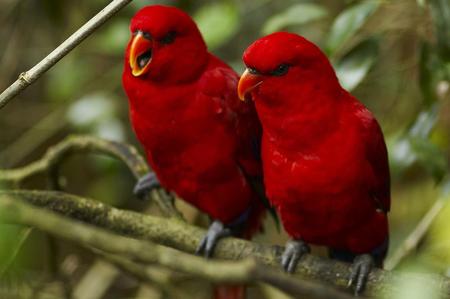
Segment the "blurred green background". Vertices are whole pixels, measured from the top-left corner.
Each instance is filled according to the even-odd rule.
[[[244,50],[252,41],[271,32],[283,30],[299,33],[319,45],[331,59],[342,84],[374,112],[382,127],[388,144],[392,177],[392,211],[390,215],[391,245],[386,267],[408,271],[435,272],[450,276],[450,205],[446,204],[450,196],[449,160],[450,156],[450,1],[446,0],[278,1],[259,0],[199,1],[153,1],[135,0],[103,26],[0,112],[0,168],[10,168],[24,165],[40,157],[50,145],[73,133],[86,133],[109,139],[137,143],[129,125],[127,101],[121,86],[124,47],[129,40],[128,23],[134,13],[143,6],[156,3],[175,5],[188,12],[197,22],[212,52],[229,63],[238,73],[243,71],[241,56]],[[0,298],[63,298],[75,291],[75,298],[165,298],[156,285],[144,285],[123,274],[118,273],[107,264],[95,262],[92,255],[74,245],[59,241],[23,227],[0,225]],[[17,78],[19,73],[30,68],[109,2],[105,0],[1,0],[0,8],[0,90],[4,89]],[[111,159],[82,155],[71,158],[64,166],[65,189],[76,194],[82,194],[124,208],[143,210],[145,205],[134,200],[130,192],[135,182],[125,166]],[[438,212],[425,236],[406,258],[397,263],[394,254],[435,203]],[[184,298],[207,298],[209,290],[203,282],[187,280],[177,283],[177,288],[182,289]],[[416,282],[406,282],[400,298],[430,298],[437,297],[429,287]],[[283,244],[287,235],[277,232],[272,221],[268,219],[265,234],[257,237],[258,242]],[[253,287],[249,294],[255,298],[281,298],[279,293],[265,287]],[[205,219],[190,207],[177,203],[193,222],[204,225]],[[27,181],[24,188],[46,188],[45,179],[37,177]]]

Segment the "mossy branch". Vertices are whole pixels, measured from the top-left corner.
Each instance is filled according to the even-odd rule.
[[[214,261],[195,256],[166,247],[148,242],[118,235],[96,227],[87,225],[53,213],[41,208],[34,207],[17,198],[25,199],[25,193],[0,193],[0,219],[4,221],[32,226],[56,236],[75,242],[84,246],[97,248],[103,251],[128,257],[136,261],[148,264],[158,264],[167,268],[196,276],[215,283],[243,283],[264,282],[282,290],[298,298],[305,296],[310,296],[314,298],[323,298],[350,299],[349,295],[323,285],[308,281],[295,279],[283,273],[272,271],[249,257],[241,261]],[[52,193],[64,197],[63,193]]]
[[[144,239],[189,253],[193,253],[201,238],[206,232],[202,229],[176,220],[163,218],[117,209],[96,201],[56,191],[5,191],[0,193],[0,197],[8,196],[23,200],[37,206],[46,208],[67,216],[104,228],[119,234],[140,239]],[[215,257],[230,260],[237,260],[249,258],[254,258],[263,264],[274,267],[269,273],[279,273],[279,259],[283,248],[279,246],[270,246],[233,238],[228,238],[219,243],[215,251]],[[346,288],[351,265],[312,255],[306,255],[299,264],[294,277],[318,281],[341,288]],[[440,275],[405,273],[398,273],[375,269],[369,276],[366,295],[390,294],[398,288],[400,280],[412,278],[429,282],[430,287],[434,287],[447,297],[450,297],[450,280]]]

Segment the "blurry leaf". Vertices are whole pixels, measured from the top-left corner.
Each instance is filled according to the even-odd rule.
[[[0,268],[0,278],[4,278],[5,273],[8,271],[15,261],[22,247],[27,240],[30,235],[32,231],[32,227],[24,227],[19,233],[18,237],[17,242],[12,249],[12,251],[10,257],[3,263],[2,264]]]
[[[117,119],[110,119],[103,121],[97,125],[95,129],[96,135],[100,137],[108,140],[119,141],[124,141],[125,139],[125,134],[123,126],[121,122]]]
[[[119,162],[113,159],[99,159],[96,157],[92,164],[99,168],[97,171],[103,174],[96,178],[89,187],[87,194],[89,197],[94,198],[104,203],[114,206],[120,206],[126,204],[129,197],[127,193],[127,184],[116,175],[120,174]]]
[[[388,139],[387,141],[389,157],[389,166],[391,173],[392,178],[396,178],[400,176],[403,172],[414,164],[417,160],[416,153],[412,149],[411,145],[408,139],[404,136],[402,137],[397,137],[392,139]]]
[[[436,93],[436,86],[438,79],[439,81],[440,74],[439,70],[442,68],[442,64],[439,58],[433,50],[430,44],[424,42],[421,46],[420,52],[419,67],[419,82],[424,101],[424,103],[428,106],[436,102],[437,98]]]
[[[344,88],[350,91],[354,89],[364,78],[373,65],[378,55],[378,42],[374,38],[363,41],[337,62],[335,66],[336,72],[340,82]]]
[[[425,111],[420,112],[415,121],[411,126],[408,133],[410,137],[416,138],[420,138],[425,139],[429,136],[437,121],[439,111],[438,106],[439,105],[435,105],[429,109]]]
[[[227,2],[220,2],[204,5],[194,14],[194,18],[209,48],[212,49],[219,47],[225,43],[237,32],[239,24],[239,14],[237,8],[233,2]]]
[[[401,271],[407,275],[401,275],[399,279],[396,282],[395,290],[392,289],[382,292],[378,298],[391,299],[439,299],[443,298],[440,293],[440,285],[435,281],[433,276],[422,275],[418,276],[410,273],[424,273],[432,271],[423,265],[415,264],[409,264]]]
[[[101,52],[105,54],[110,54],[123,55],[125,48],[130,37],[128,26],[128,21],[124,20],[118,20],[113,22],[107,27],[99,33],[93,41],[95,51]]]
[[[67,56],[54,67],[51,72],[48,73],[49,79],[46,84],[47,93],[50,100],[61,102],[67,101],[72,97],[74,93],[80,90],[92,77],[91,66],[87,64],[85,59],[81,59],[75,54]]]
[[[427,0],[416,0],[418,5],[421,7],[425,7],[426,1]]]
[[[118,141],[123,141],[125,137],[124,127],[117,117],[117,111],[113,97],[107,94],[101,92],[86,95],[70,106],[67,112],[67,119],[74,127],[82,131],[87,131],[96,135],[102,138]]]
[[[320,5],[312,3],[300,3],[302,4],[297,4],[290,7],[286,10],[281,13],[274,15],[267,20],[263,27],[262,32],[265,35],[285,28],[291,25],[299,25],[319,19],[325,17],[328,13],[324,7]]]
[[[77,101],[69,107],[67,114],[68,119],[71,124],[77,127],[88,127],[93,125],[103,120],[111,118],[115,113],[115,108],[113,105],[113,101],[106,95],[102,93],[95,93],[86,95]]]
[[[430,173],[437,182],[441,181],[448,171],[447,160],[444,152],[435,144],[430,139],[430,135],[436,123],[438,115],[438,106],[435,105],[429,109],[420,113],[406,134],[398,138],[393,142],[389,142],[390,163],[393,171],[393,177],[397,176],[405,170],[413,165],[418,164],[429,173]]]
[[[448,177],[441,185],[441,196],[436,201],[436,203],[442,202],[443,206],[442,209],[434,219],[427,235],[426,241],[421,249],[421,255],[425,257],[432,265],[436,267],[436,271],[443,272],[447,272],[446,275],[450,277],[450,270],[449,266],[450,262],[450,221],[449,223],[450,215],[450,180]]]
[[[331,28],[326,45],[326,53],[330,56],[350,38],[364,23],[371,14],[375,11],[378,6],[378,2],[376,1],[366,0],[354,5],[340,13],[334,22]]]
[[[446,0],[429,0],[431,10],[432,18],[434,24],[436,29],[436,34],[438,42],[438,50],[440,54],[446,61],[450,60],[450,1]]]
[[[46,14],[48,19],[49,19],[57,25],[62,25],[64,21],[65,10],[64,3],[64,2],[57,0],[43,0],[38,3],[35,4],[38,4],[44,10]]]
[[[448,170],[447,164],[447,160],[444,153],[435,145],[427,140],[416,138],[411,138],[410,141],[411,147],[417,158],[417,161],[434,177],[435,181],[440,182],[446,174]]]

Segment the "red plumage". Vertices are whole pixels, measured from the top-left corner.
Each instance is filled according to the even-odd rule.
[[[261,138],[261,128],[254,108],[239,101],[236,90],[239,77],[230,67],[209,53],[197,27],[188,15],[176,8],[156,5],[143,8],[132,19],[130,28],[133,36],[127,48],[123,76],[123,86],[128,96],[131,121],[136,134],[146,151],[149,162],[162,185],[209,215],[212,219],[217,219],[227,225],[251,210],[241,237],[249,237],[260,228],[264,209],[249,181],[250,177],[262,177],[262,170],[259,155],[252,151],[253,143]],[[143,42],[134,43],[138,34]]]
[[[243,235],[248,236],[260,228],[263,209],[247,177],[261,176],[261,163],[258,156],[252,150],[252,140],[258,140],[261,136],[261,129],[254,107],[243,104],[237,97],[236,88],[239,77],[230,67],[209,53],[197,27],[189,16],[176,8],[156,5],[143,8],[132,19],[130,29],[133,34],[126,51],[123,78],[123,86],[128,96],[131,121],[137,137],[144,147],[150,164],[164,187],[175,192],[184,199],[212,217],[226,224],[231,222],[251,208],[251,216]]]
[[[241,97],[250,96],[254,100],[263,128],[262,153],[264,176],[267,195],[272,204],[278,209],[283,225],[290,236],[313,244],[324,245],[336,250],[345,250],[355,254],[370,253],[388,242],[388,222],[386,214],[390,208],[390,182],[387,152],[382,132],[374,116],[354,97],[341,87],[333,69],[325,55],[315,45],[298,35],[280,32],[264,37],[254,43],[245,51],[243,59],[250,71],[246,72],[241,79],[239,90]]]
[[[236,88],[239,77],[231,68],[217,58],[207,52],[206,47],[195,24],[186,14],[175,8],[162,6],[150,6],[139,11],[133,19],[130,27],[132,32],[139,28],[152,33],[156,38],[177,26],[182,30],[180,41],[191,45],[162,49],[160,58],[158,49],[154,49],[151,68],[147,76],[134,77],[131,73],[128,63],[129,54],[127,50],[123,79],[123,85],[129,99],[131,121],[136,134],[146,151],[148,160],[163,186],[174,191],[181,197],[212,217],[226,223],[232,221],[252,205],[259,202],[241,170],[241,165],[247,174],[254,176],[261,175],[261,163],[252,152],[252,140],[260,138],[261,130],[253,107],[243,104],[237,97]],[[162,68],[171,69],[173,73]]]

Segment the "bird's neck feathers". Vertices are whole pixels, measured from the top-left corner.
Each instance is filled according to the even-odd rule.
[[[283,89],[277,89],[276,95],[272,94],[263,93],[262,98],[256,101],[258,111],[264,130],[269,138],[281,142],[285,140],[286,144],[297,143],[301,143],[306,147],[314,144],[325,138],[333,132],[338,127],[344,99],[345,90],[341,88],[337,80],[328,82],[306,77],[305,77],[298,83],[289,84]],[[291,140],[294,135],[296,140]]]

